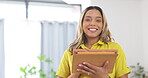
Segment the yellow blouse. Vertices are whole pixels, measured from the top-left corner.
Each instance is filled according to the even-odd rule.
[[[94,44],[91,48],[92,49],[116,49],[118,50],[117,54],[118,52],[118,56],[117,56],[113,71],[111,74],[107,74],[111,77],[109,78],[118,78],[122,76],[131,72],[126,63],[126,58],[124,53],[122,49],[118,43],[112,42],[108,42],[108,44],[106,44],[100,41],[98,41],[98,42]],[[56,75],[61,77],[66,78],[72,73],[72,60],[73,56],[72,56],[70,51],[67,49],[64,53],[64,54],[61,61],[57,72]],[[83,74],[79,77],[82,78],[92,78],[87,75]],[[81,44],[80,47],[83,49],[89,49],[83,45],[85,44]],[[99,44],[101,45],[98,45]]]

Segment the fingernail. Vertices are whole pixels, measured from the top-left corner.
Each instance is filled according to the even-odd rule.
[[[79,64],[79,66],[82,66],[82,64]]]
[[[77,69],[77,71],[80,71],[80,69]]]
[[[83,64],[86,64],[86,62],[83,62]]]

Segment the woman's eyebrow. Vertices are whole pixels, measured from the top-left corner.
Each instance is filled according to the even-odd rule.
[[[86,16],[84,17],[89,17],[90,18],[92,16]]]
[[[96,18],[101,18],[101,16],[97,16]]]
[[[93,16],[84,16],[87,17],[91,18]],[[97,16],[96,18],[101,18],[101,16]]]

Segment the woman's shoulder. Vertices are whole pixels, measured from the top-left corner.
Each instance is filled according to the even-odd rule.
[[[69,48],[67,48],[64,53],[65,54],[67,55],[68,53],[68,55],[72,53],[70,52]]]
[[[108,42],[108,45],[120,45],[116,42]]]
[[[118,48],[121,47],[119,43],[115,42],[109,42],[107,43],[110,47],[114,48]]]

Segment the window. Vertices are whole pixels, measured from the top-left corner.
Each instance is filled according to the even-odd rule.
[[[47,5],[43,4],[40,4],[30,3],[28,11],[29,20],[41,20],[56,21],[77,21],[79,20],[80,10],[80,6],[75,5],[71,6],[73,5],[64,5],[66,6],[62,5],[56,5],[58,4],[53,5],[45,4]]]
[[[66,46],[60,51],[64,52],[64,50],[68,47],[66,47],[69,41],[70,43],[73,38],[74,40],[75,27],[79,18],[80,12],[80,6],[74,5],[69,6],[71,5],[62,6],[58,7],[57,5],[50,5],[46,4],[44,5],[42,4],[30,3],[28,11],[28,20],[26,20],[26,11],[24,3],[0,3],[0,8],[1,12],[0,17],[4,19],[4,41],[5,61],[5,78],[19,78],[22,74],[20,71],[20,67],[24,67],[25,66],[28,64],[34,65],[40,68],[40,64],[37,58],[38,54],[39,56],[42,50],[43,51],[44,48],[42,47],[47,47],[49,46],[44,46],[42,45],[45,38],[43,38],[43,35],[48,35],[50,38],[50,36],[52,33],[57,35],[54,38],[54,35],[51,36],[53,37],[52,39],[59,41],[58,39],[53,39],[59,37],[57,38],[59,38],[63,35],[66,34],[68,35],[63,37],[63,39],[67,39],[67,44],[63,44]],[[44,34],[42,30],[43,28],[43,26],[42,25],[44,20],[45,20],[49,23],[53,24],[53,27],[49,26],[55,30],[54,32]],[[59,62],[59,61],[62,58],[54,58],[54,61],[58,60],[58,61],[57,65]],[[60,57],[64,54],[60,53],[60,55],[56,55]],[[46,54],[50,54],[50,55],[47,56],[51,56],[51,50],[50,52]],[[58,30],[62,32],[63,33],[57,32],[56,31],[56,30]],[[66,29],[68,30],[63,32],[62,31]],[[55,54],[58,54],[57,50]],[[57,66],[56,66],[55,70],[57,70]],[[65,26],[60,26],[62,25],[67,25]],[[55,47],[56,46],[52,47],[55,48]],[[65,27],[67,28],[62,28]],[[61,35],[58,34],[63,34]],[[53,44],[56,45],[58,44]],[[35,77],[38,78],[40,77]]]
[[[4,3],[0,2],[0,7],[1,13],[0,14],[0,18],[10,19],[14,19],[25,20],[26,17],[25,14],[26,16],[25,7],[24,3],[17,3],[13,4],[15,3],[11,3],[7,2],[9,3]],[[11,10],[10,11],[10,9],[11,9]]]
[[[41,32],[41,27],[39,22],[20,21],[18,20],[5,20],[4,25],[4,36],[5,42],[4,40],[5,48],[5,78],[9,78],[13,77],[14,78],[19,78],[21,74],[19,69],[21,68],[19,67],[24,67],[28,65],[29,64],[35,66],[39,68],[41,66],[39,66],[40,64],[37,58],[40,54],[40,50]]]

